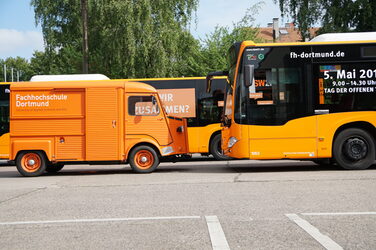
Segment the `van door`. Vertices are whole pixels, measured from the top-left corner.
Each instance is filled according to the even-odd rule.
[[[126,94],[126,104],[127,102],[126,113],[125,132],[128,137],[129,135],[136,136],[145,136],[153,139],[157,141],[159,145],[164,146],[172,143],[172,137],[169,130],[165,117],[164,112],[161,110],[160,105],[157,100],[158,99],[155,94]]]
[[[86,95],[86,159],[89,161],[102,161],[121,160],[119,149],[120,142],[119,141],[120,128],[119,123],[119,112],[120,107],[119,100],[119,94],[117,88],[88,88]]]

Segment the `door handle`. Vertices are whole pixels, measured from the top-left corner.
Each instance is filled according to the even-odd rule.
[[[157,118],[158,121],[162,121],[164,119],[162,118]]]
[[[112,123],[112,127],[115,128],[116,128],[116,120],[113,120]]]

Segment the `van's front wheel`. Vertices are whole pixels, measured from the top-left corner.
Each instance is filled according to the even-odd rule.
[[[129,161],[130,165],[133,170],[134,171],[140,173],[148,173],[152,172],[156,169],[159,164],[159,160],[158,156],[156,152],[152,147],[148,146],[138,146],[132,150],[129,156]]]
[[[45,156],[42,152],[38,151],[26,151],[19,153],[19,154],[16,159],[16,163],[17,169],[21,175],[22,175],[26,177],[35,177],[40,175],[45,171],[46,167],[46,158]]]
[[[333,149],[333,155],[336,161],[342,168],[346,169],[359,170],[368,168],[372,165],[375,160],[375,144],[374,140],[371,135],[367,132],[361,129],[355,128],[351,128],[343,131],[338,135],[334,142]]]

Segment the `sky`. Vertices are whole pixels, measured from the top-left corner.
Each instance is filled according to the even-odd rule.
[[[8,57],[15,57],[19,56],[29,59],[35,50],[43,51],[43,38],[40,26],[36,26],[35,22],[33,9],[30,5],[30,0],[0,0],[0,59],[4,59]],[[258,2],[258,0],[200,0],[199,6],[196,15],[196,24],[194,21],[190,26],[191,32],[197,38],[203,39],[213,31],[216,25],[232,27],[232,24],[238,22],[245,14],[247,9]],[[256,17],[255,25],[259,25],[261,27],[265,27],[275,16],[281,19],[280,25],[287,20],[281,18],[279,8],[272,0],[263,0],[264,4]]]

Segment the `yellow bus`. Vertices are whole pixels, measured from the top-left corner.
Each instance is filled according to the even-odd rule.
[[[207,77],[207,90],[210,90],[210,78],[215,75],[227,75],[229,83],[226,88],[222,136],[222,148],[227,156],[236,158],[259,159],[300,159],[318,161],[328,159],[346,169],[366,169],[375,162],[376,112],[376,39],[365,41],[342,41],[287,43],[272,43],[258,44],[251,41],[236,42],[229,50],[228,62],[230,67],[228,71],[209,73]]]

